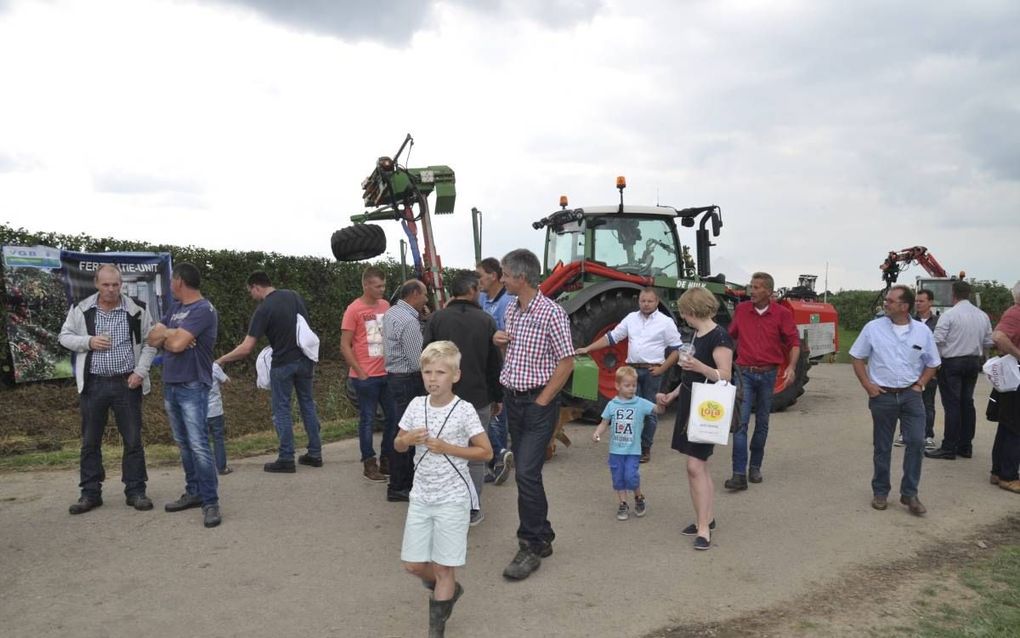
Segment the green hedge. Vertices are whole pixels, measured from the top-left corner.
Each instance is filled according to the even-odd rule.
[[[217,351],[221,354],[231,349],[245,337],[250,317],[256,305],[247,292],[245,283],[248,275],[255,270],[266,270],[276,287],[293,289],[305,297],[313,328],[321,338],[320,357],[327,360],[340,360],[340,325],[343,312],[347,305],[361,294],[361,273],[368,263],[341,263],[317,257],[297,257],[265,252],[240,252],[228,250],[210,250],[192,246],[154,245],[135,241],[48,232],[34,232],[0,223],[0,244],[29,246],[40,245],[69,250],[89,252],[131,251],[171,253],[174,263],[191,262],[202,271],[202,292],[217,307],[220,317]],[[4,382],[12,383],[13,375],[2,307],[0,307],[0,348]],[[388,291],[394,291],[401,282],[401,265],[393,260],[372,263],[386,273]],[[448,268],[445,277],[450,278],[456,271]]]

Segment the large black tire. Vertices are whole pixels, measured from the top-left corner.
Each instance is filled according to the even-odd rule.
[[[630,313],[638,309],[638,290],[621,289],[606,292],[590,300],[570,316],[572,335],[575,347],[585,346],[593,342],[600,334],[604,334],[607,327],[617,324]],[[598,420],[606,404],[614,395],[607,395],[600,389],[598,401],[579,400],[586,420]],[[607,374],[615,374],[616,368],[625,364],[625,360],[618,358],[604,350],[593,353],[600,362],[600,378]]]
[[[357,224],[334,232],[331,238],[331,246],[334,257],[339,261],[356,261],[373,258],[385,252],[386,248],[386,237],[382,226],[371,224]]]
[[[771,406],[771,412],[780,412],[795,404],[797,400],[805,391],[804,387],[809,380],[808,371],[811,365],[808,349],[804,349],[800,352],[795,371],[795,378],[784,390],[778,393],[774,394]]]

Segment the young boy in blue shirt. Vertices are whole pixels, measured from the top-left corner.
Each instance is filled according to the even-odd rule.
[[[628,492],[634,491],[634,512],[637,517],[643,517],[647,510],[645,498],[640,489],[639,467],[641,452],[641,437],[646,416],[652,412],[661,413],[663,408],[637,395],[638,373],[632,366],[621,366],[616,373],[617,397],[608,402],[603,412],[601,421],[593,434],[593,441],[598,442],[611,424],[608,462],[611,472],[613,488],[617,493],[619,501],[616,519],[622,521],[629,519]]]

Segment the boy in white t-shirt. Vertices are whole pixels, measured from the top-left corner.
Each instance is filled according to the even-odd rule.
[[[414,482],[410,493],[401,554],[405,569],[422,580],[427,588],[433,590],[429,606],[430,635],[442,636],[453,606],[464,590],[455,579],[455,567],[465,565],[470,509],[477,506],[477,499],[468,469],[468,461],[488,461],[493,455],[490,443],[472,405],[454,395],[453,386],[460,378],[460,352],[452,341],[437,341],[428,345],[420,355],[421,373],[428,396],[414,398],[401,419],[393,447],[400,453],[415,445]]]
[[[221,389],[221,384],[230,382],[230,378],[225,373],[220,365],[214,362],[212,368],[212,384],[208,396],[207,429],[210,435],[211,443],[218,474],[223,475],[229,474],[233,471],[227,464],[225,445],[225,434],[224,413]]]

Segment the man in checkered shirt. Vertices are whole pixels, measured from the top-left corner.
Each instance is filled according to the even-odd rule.
[[[538,290],[541,267],[538,258],[525,248],[509,252],[502,260],[503,282],[508,292],[517,296],[516,302],[508,305],[505,316],[506,330],[494,333],[493,342],[507,350],[500,381],[505,389],[504,401],[517,471],[519,525],[517,533],[520,550],[503,574],[507,579],[518,580],[526,578],[540,566],[542,558],[550,556],[555,535],[548,519],[548,505],[542,479],[546,448],[552,437],[559,417],[559,392],[572,372],[574,351],[568,318],[564,310]]]
[[[151,510],[154,504],[145,494],[147,477],[142,439],[142,395],[149,392],[149,369],[157,350],[144,343],[153,325],[148,311],[121,293],[122,279],[120,269],[107,263],[96,271],[94,282],[98,292],[71,307],[59,335],[60,344],[73,352],[75,377],[80,395],[80,408],[82,423],[82,442],[80,458],[80,500],[68,508],[72,515],[82,514],[102,505],[101,490],[105,477],[101,446],[108,415],[112,409],[123,442],[122,473],[127,505],[139,510]]]

